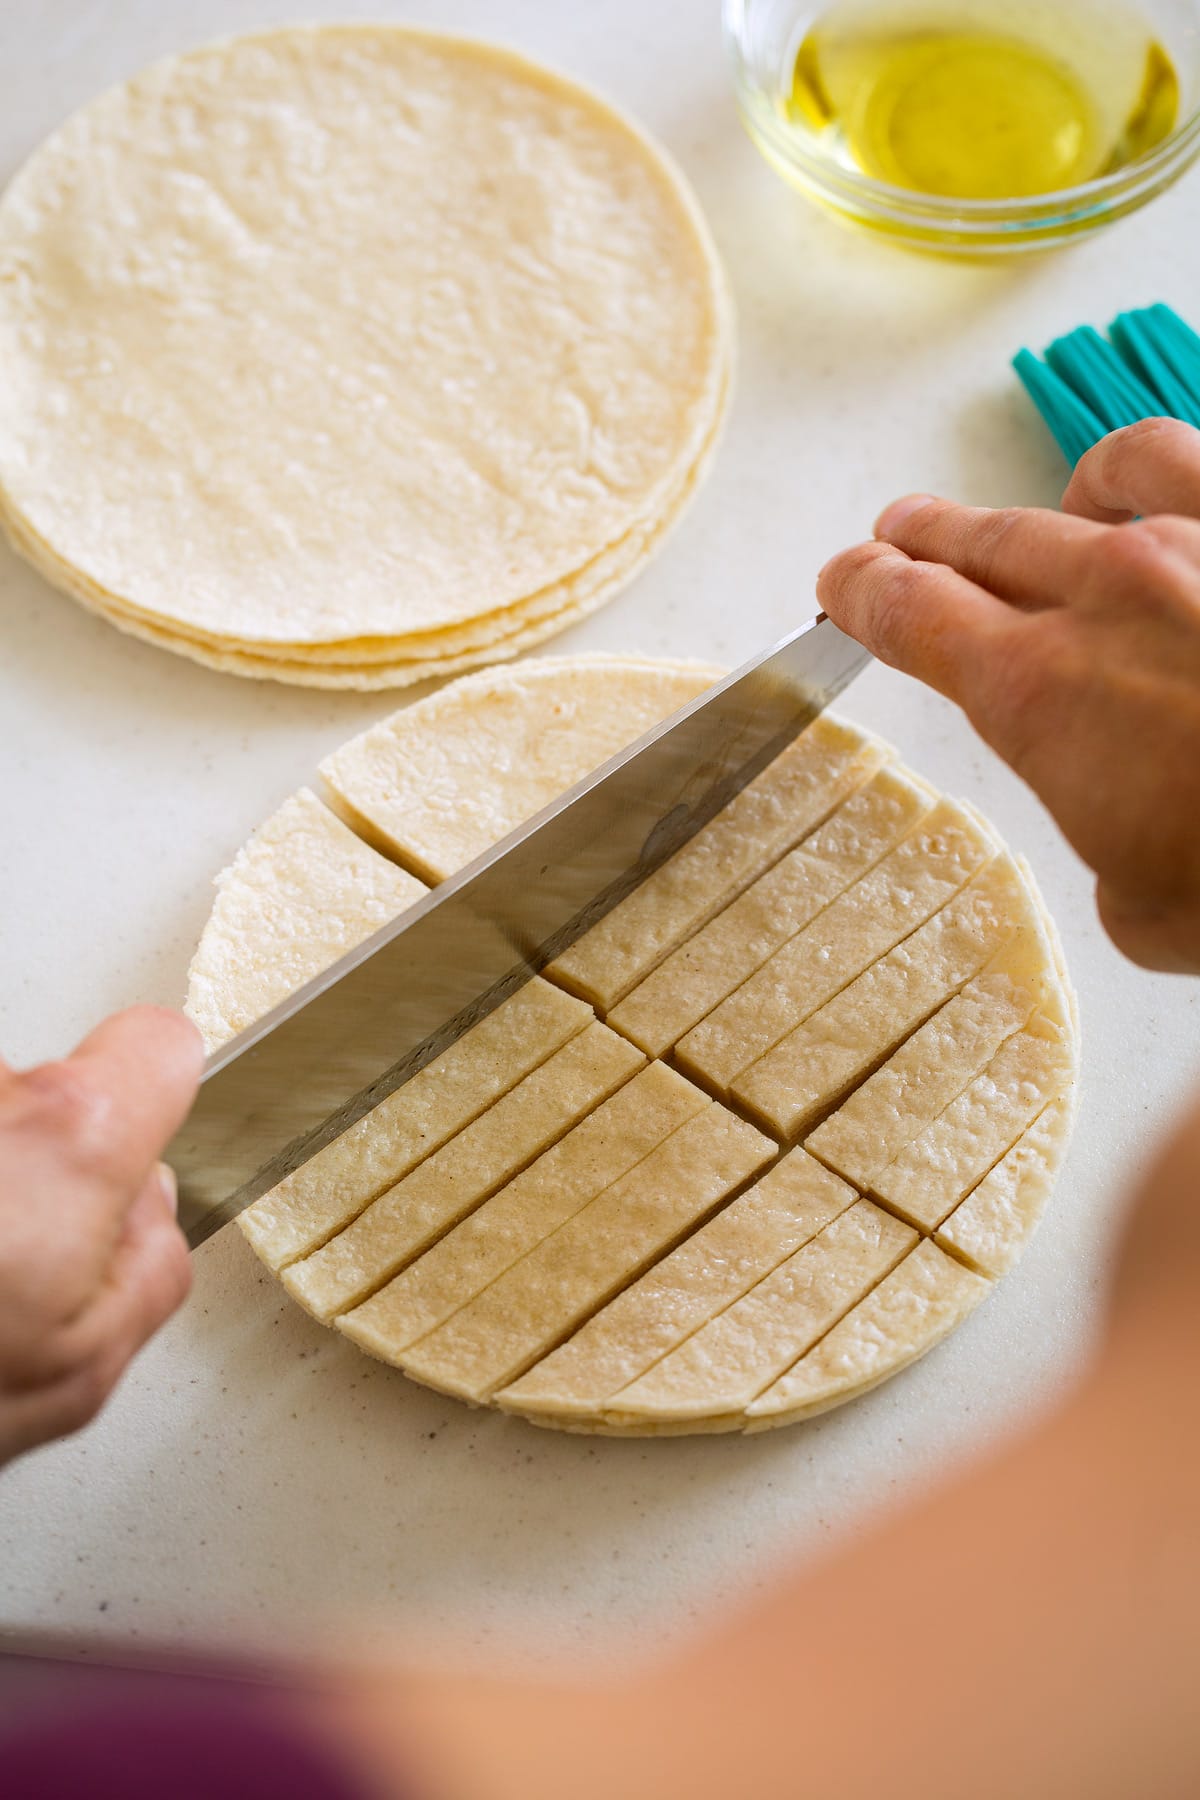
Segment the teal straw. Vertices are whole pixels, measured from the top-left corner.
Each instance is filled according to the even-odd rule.
[[[1200,428],[1200,391],[1179,378],[1165,355],[1149,314],[1151,309],[1121,313],[1110,324],[1109,333],[1121,356],[1153,392],[1159,404],[1156,410]]]
[[[1160,352],[1177,377],[1195,398],[1200,400],[1200,337],[1168,306],[1161,302],[1144,310],[1142,315],[1152,331]]]
[[[1106,435],[1108,428],[1063,380],[1026,348],[1022,348],[1013,359],[1013,366],[1067,459],[1073,465],[1094,444]]]
[[[1074,463],[1108,432],[1152,417],[1170,416],[1200,429],[1200,336],[1171,308],[1162,302],[1119,314],[1110,327],[1111,343],[1090,325],[1081,326],[1050,343],[1043,361],[1025,348],[1013,359],[1013,366],[1069,462]]]
[[[1093,327],[1085,325],[1054,341],[1045,351],[1045,359],[1053,371],[1069,386],[1103,423],[1106,431],[1117,429],[1156,414],[1159,409],[1158,398],[1128,368],[1116,350]]]

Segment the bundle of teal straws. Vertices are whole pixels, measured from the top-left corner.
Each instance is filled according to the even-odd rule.
[[[1108,337],[1086,324],[1051,342],[1041,359],[1024,347],[1013,359],[1014,368],[1071,465],[1108,432],[1147,417],[1173,416],[1200,428],[1200,338],[1170,306],[1160,303],[1120,314],[1108,328]]]

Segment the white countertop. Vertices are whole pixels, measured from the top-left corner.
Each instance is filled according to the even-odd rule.
[[[26,1458],[0,1478],[0,1643],[125,1646],[159,1640],[298,1647],[328,1616],[361,1618],[367,1631],[444,1632],[482,1648],[513,1631],[549,1650],[640,1641],[764,1580],[782,1557],[813,1549],[1047,1399],[1081,1353],[1095,1321],[1124,1174],[1138,1165],[1200,1059],[1200,987],[1125,966],[1097,930],[1087,876],[1032,797],[975,739],[955,709],[880,668],[859,681],[848,709],[893,740],[922,773],[981,806],[1031,859],[1063,931],[1085,1030],[1084,1096],[1074,1149],[1043,1228],[1019,1268],[950,1342],[872,1396],[807,1426],[756,1437],[630,1442],[564,1437],[442,1399],[363,1357],[289,1303],[232,1230],[198,1254],[193,1299],[132,1371],[101,1421],[76,1439]],[[740,311],[740,385],[723,452],[702,497],[658,562],[601,614],[547,647],[621,649],[737,661],[811,612],[813,573],[896,493],[920,487],[983,503],[1056,502],[1066,471],[1006,366],[1017,346],[1161,297],[1200,317],[1200,174],[1106,236],[1048,257],[989,268],[922,260],[833,222],[777,183],[740,132],[729,95],[714,0],[492,0],[375,3],[376,12],[504,39],[603,89],[663,137],[695,183],[731,272]],[[399,696],[335,696],[225,678],[119,637],[0,550],[3,933],[0,942],[0,1049],[15,1062],[57,1052],[106,1011],[138,998],[177,1002],[215,872],[262,817],[312,773],[321,754],[393,707]],[[148,60],[193,41],[310,12],[292,0],[43,0],[0,12],[0,180],[69,109]],[[362,16],[362,0],[324,0],[325,15]]]

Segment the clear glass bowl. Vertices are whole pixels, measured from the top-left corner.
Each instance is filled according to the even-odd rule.
[[[801,0],[723,0],[723,19],[738,106],[747,131],[769,164],[786,180],[845,217],[920,248],[958,255],[993,255],[1038,250],[1070,241],[1136,210],[1173,183],[1200,155],[1200,0],[1139,0],[1139,10],[1174,61],[1180,84],[1179,118],[1172,133],[1144,157],[1114,172],[1060,191],[1011,199],[966,200],[919,193],[878,180],[847,163],[785,120],[779,97],[788,90],[798,43],[826,7]]]

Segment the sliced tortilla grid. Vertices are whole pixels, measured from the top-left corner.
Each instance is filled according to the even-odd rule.
[[[802,1135],[885,1056],[971,978],[1014,933],[1013,914],[1021,909],[1025,888],[1014,861],[1006,854],[996,857],[956,898],[859,976],[733,1082],[733,1098],[788,1142]]]
[[[681,1041],[675,1053],[679,1066],[725,1098],[738,1077],[841,990],[941,908],[995,852],[994,840],[953,802],[942,801],[879,864],[835,900]]]
[[[926,1353],[951,1332],[988,1293],[991,1284],[924,1239],[862,1300],[784,1374],[746,1407],[747,1429],[756,1430],[815,1414],[859,1395]]]
[[[400,1365],[426,1383],[468,1399],[485,1400],[563,1338],[689,1232],[739,1186],[776,1156],[775,1144],[712,1101],[620,1181],[603,1192],[448,1321],[404,1354]],[[366,1344],[352,1314],[339,1325]]]
[[[875,1170],[947,1112],[976,1075],[994,1061],[1000,1045],[1046,1041],[1057,1067],[1070,1019],[1070,999],[1044,934],[1036,889],[1009,915],[1013,930],[978,977],[931,1018],[849,1102],[865,1101],[855,1120],[860,1143],[872,1137],[870,1117],[875,1116]],[[757,1406],[705,1419],[702,1429],[755,1429],[801,1417],[861,1393],[938,1344],[988,1292],[988,1282],[963,1266],[959,1246],[946,1239],[954,1254],[948,1258],[927,1241],[917,1246],[798,1362],[794,1393],[784,1389],[786,1375]],[[648,1414],[638,1419],[611,1402],[611,1374],[637,1356],[637,1295],[644,1292],[650,1342],[656,1329],[670,1335],[672,1298],[685,1325],[681,1339],[704,1323],[704,1280],[697,1277],[694,1315],[679,1301],[683,1271],[728,1217],[724,1212],[497,1398],[497,1403],[539,1422],[572,1428],[631,1432],[694,1429],[700,1425]],[[1027,1132],[1021,1156],[1012,1151],[960,1208],[964,1237],[973,1203],[980,1221],[975,1237],[1001,1243],[1008,1219],[1025,1220],[1022,1243],[1040,1212],[1048,1181],[1039,1142]],[[727,1211],[735,1216],[788,1165],[788,1159]],[[959,1184],[965,1188],[978,1174],[978,1153]],[[1062,1125],[1045,1139],[1062,1150]],[[776,1262],[795,1246],[780,1241]],[[1068,1096],[1043,1115],[1050,1122]]]
[[[763,1429],[842,1403],[924,1354],[962,1320],[1016,1257],[1037,1221],[1069,1132],[1077,1023],[1058,948],[1028,869],[998,848],[985,824],[886,761],[885,747],[826,718],[572,951],[580,966],[529,984],[243,1218],[245,1232],[300,1302],[363,1348],[432,1387],[557,1428],[624,1435]],[[362,737],[342,755],[340,786],[372,807],[369,832],[388,854],[440,877],[544,799],[553,778],[537,761],[537,731],[559,731],[580,763],[613,747],[583,711],[589,681],[557,698],[549,662],[528,671],[487,671],[460,684],[499,711],[479,808],[457,819],[453,792],[471,759],[468,692],[458,740],[450,690]],[[320,958],[320,907],[302,887],[291,911],[286,877],[306,843],[322,846],[320,877],[337,906],[340,840],[365,862],[364,909],[419,885],[369,848],[310,793],[286,803],[228,874],[238,912],[256,912],[256,881],[279,906],[273,935],[297,963]],[[611,658],[594,668],[637,728],[714,672]],[[442,783],[413,787],[424,708],[442,706],[451,728]],[[525,765],[509,796],[495,772],[513,708]],[[237,919],[206,932],[207,968],[219,971],[226,936],[237,959]],[[574,992],[588,984],[600,1003],[620,992],[604,1025]],[[724,1035],[726,1062],[690,1054]],[[770,1136],[721,1105],[726,1091]],[[402,767],[389,808],[387,756]],[[682,1071],[653,1060],[675,1043]],[[611,980],[596,947],[608,927]],[[365,930],[347,910],[332,930]]]
[[[475,1119],[496,1099],[593,1022],[591,1009],[543,981],[532,980],[349,1130],[241,1214],[239,1224],[262,1259],[276,1271],[312,1251],[350,1223],[374,1198]]]
[[[887,766],[833,812],[828,820],[707,924],[676,948],[608,1014],[608,1022],[652,1055],[662,1055],[889,850],[930,810],[934,797],[900,771]]]
[[[749,1403],[864,1296],[917,1240],[917,1232],[866,1199],[857,1201],[750,1290],[613,1398],[605,1411],[616,1424],[628,1419],[665,1425],[742,1417]]]
[[[794,1151],[592,1318],[566,1344],[538,1362],[528,1374],[496,1396],[501,1406],[514,1411],[589,1415],[748,1290],[858,1198],[854,1190],[820,1166],[802,1150]]]
[[[999,1160],[1045,1107],[1047,1095],[1054,1099],[1071,1080],[1072,1060],[1068,1046],[1035,1023],[1033,1029],[1019,1031],[1006,1040],[988,1065],[937,1118],[909,1142],[887,1167],[874,1175],[871,1192],[894,1212],[931,1233]]]
[[[928,1124],[934,1121],[988,1063],[1006,1039],[1026,1024],[1037,1003],[1036,996],[1001,973],[977,976],[927,1021],[805,1141],[810,1151],[862,1189]]]
[[[602,1008],[610,1008],[669,951],[717,913],[758,875],[826,818],[842,799],[864,784],[891,754],[889,748],[823,715],[710,822],[546,970],[548,975]]]
[[[491,1107],[370,1204],[333,1239],[283,1272],[285,1285],[316,1317],[327,1320],[365,1298],[521,1169],[630,1076],[644,1062],[641,1053],[603,1025],[593,1022],[499,1099]]]
[[[710,1103],[706,1095],[661,1063],[651,1063],[446,1236],[355,1311],[358,1331],[367,1330],[396,1353],[437,1327],[606,1188],[626,1174],[679,1127]]]
[[[1073,1094],[1065,1093],[1052,1102],[944,1222],[935,1233],[937,1241],[983,1274],[998,1279],[1017,1261],[1040,1217],[1064,1152],[1073,1117]]]

